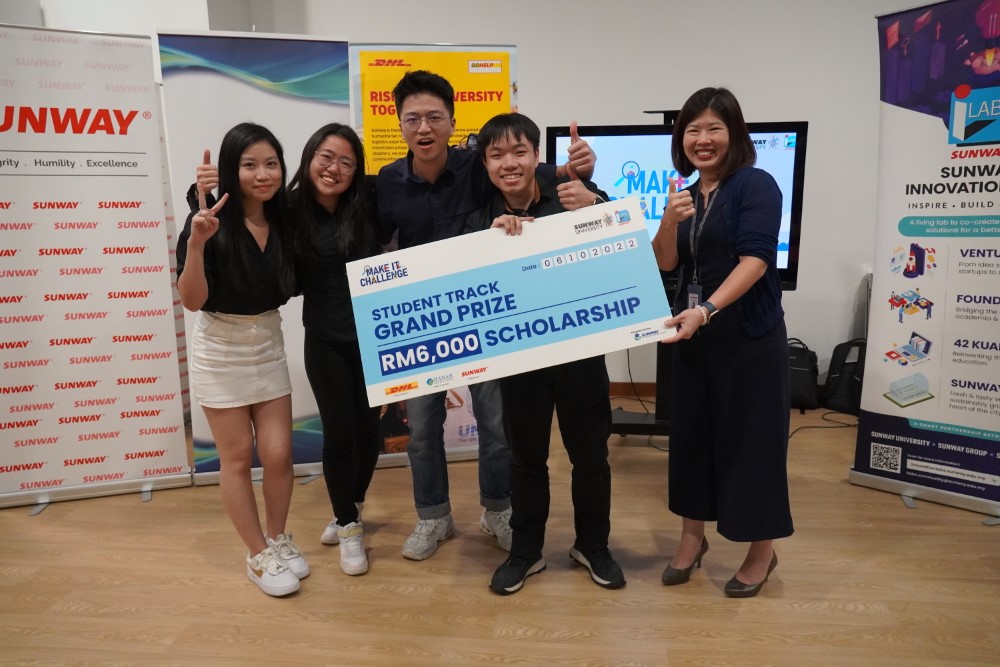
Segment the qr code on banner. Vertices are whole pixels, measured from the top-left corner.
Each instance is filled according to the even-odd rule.
[[[900,473],[901,467],[901,448],[872,442],[870,454],[870,467],[873,469],[896,473]]]

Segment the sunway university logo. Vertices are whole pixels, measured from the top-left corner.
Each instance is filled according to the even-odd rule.
[[[1000,87],[974,89],[965,83],[955,89],[951,99],[951,110],[949,143],[962,145],[975,144],[989,144],[1000,143],[1000,91]]]

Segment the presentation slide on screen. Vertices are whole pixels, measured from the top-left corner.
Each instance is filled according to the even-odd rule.
[[[698,179],[697,171],[686,179],[676,171],[671,160],[671,134],[654,134],[611,136],[597,136],[581,134],[598,156],[593,181],[614,199],[636,195],[651,238],[655,235],[668,195],[669,179],[678,180],[678,189],[683,189]],[[757,151],[757,167],[766,171],[776,180],[783,194],[782,213],[777,261],[779,268],[787,268],[791,226],[792,191],[797,136],[794,132],[772,133],[755,133],[750,134]],[[556,138],[556,165],[566,162],[570,137]]]

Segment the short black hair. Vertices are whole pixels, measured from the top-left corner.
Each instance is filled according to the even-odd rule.
[[[487,148],[503,139],[528,139],[535,151],[539,151],[540,139],[540,130],[536,123],[526,116],[515,112],[498,114],[485,123],[478,134],[478,149],[484,156]]]
[[[419,70],[406,73],[394,87],[393,94],[398,118],[401,116],[403,104],[408,97],[419,94],[429,94],[441,98],[450,116],[454,117],[454,90],[451,84],[444,77],[425,70]]]
[[[674,165],[678,172],[685,177],[690,176],[696,169],[684,153],[683,138],[687,126],[704,111],[710,109],[716,113],[726,125],[729,135],[729,147],[722,175],[723,179],[741,168],[755,165],[756,159],[756,151],[748,130],[740,105],[732,92],[725,88],[706,87],[692,94],[684,104],[679,113],[673,129],[671,152]]]

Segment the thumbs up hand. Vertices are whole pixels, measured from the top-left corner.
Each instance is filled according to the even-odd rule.
[[[661,226],[670,227],[675,226],[684,220],[692,216],[695,211],[694,201],[689,190],[677,191],[677,180],[673,178],[668,178],[669,185],[668,190],[668,203],[664,209],[661,221]]]
[[[586,141],[579,137],[577,121],[572,121],[570,125],[570,143],[568,150],[567,175],[585,179],[592,178],[596,161],[596,156]]]
[[[196,178],[197,190],[199,201],[199,208],[202,210],[207,209],[205,196],[217,187],[219,182],[218,169],[211,161],[211,153],[209,149],[205,149],[203,156],[203,162],[196,169]]]
[[[569,181],[558,184],[557,189],[559,199],[562,206],[569,211],[576,210],[596,203],[598,196],[592,191],[587,188],[583,181],[571,174]]]
[[[579,181],[580,177],[576,170],[571,163],[567,163],[566,168],[568,178],[572,181]]]

